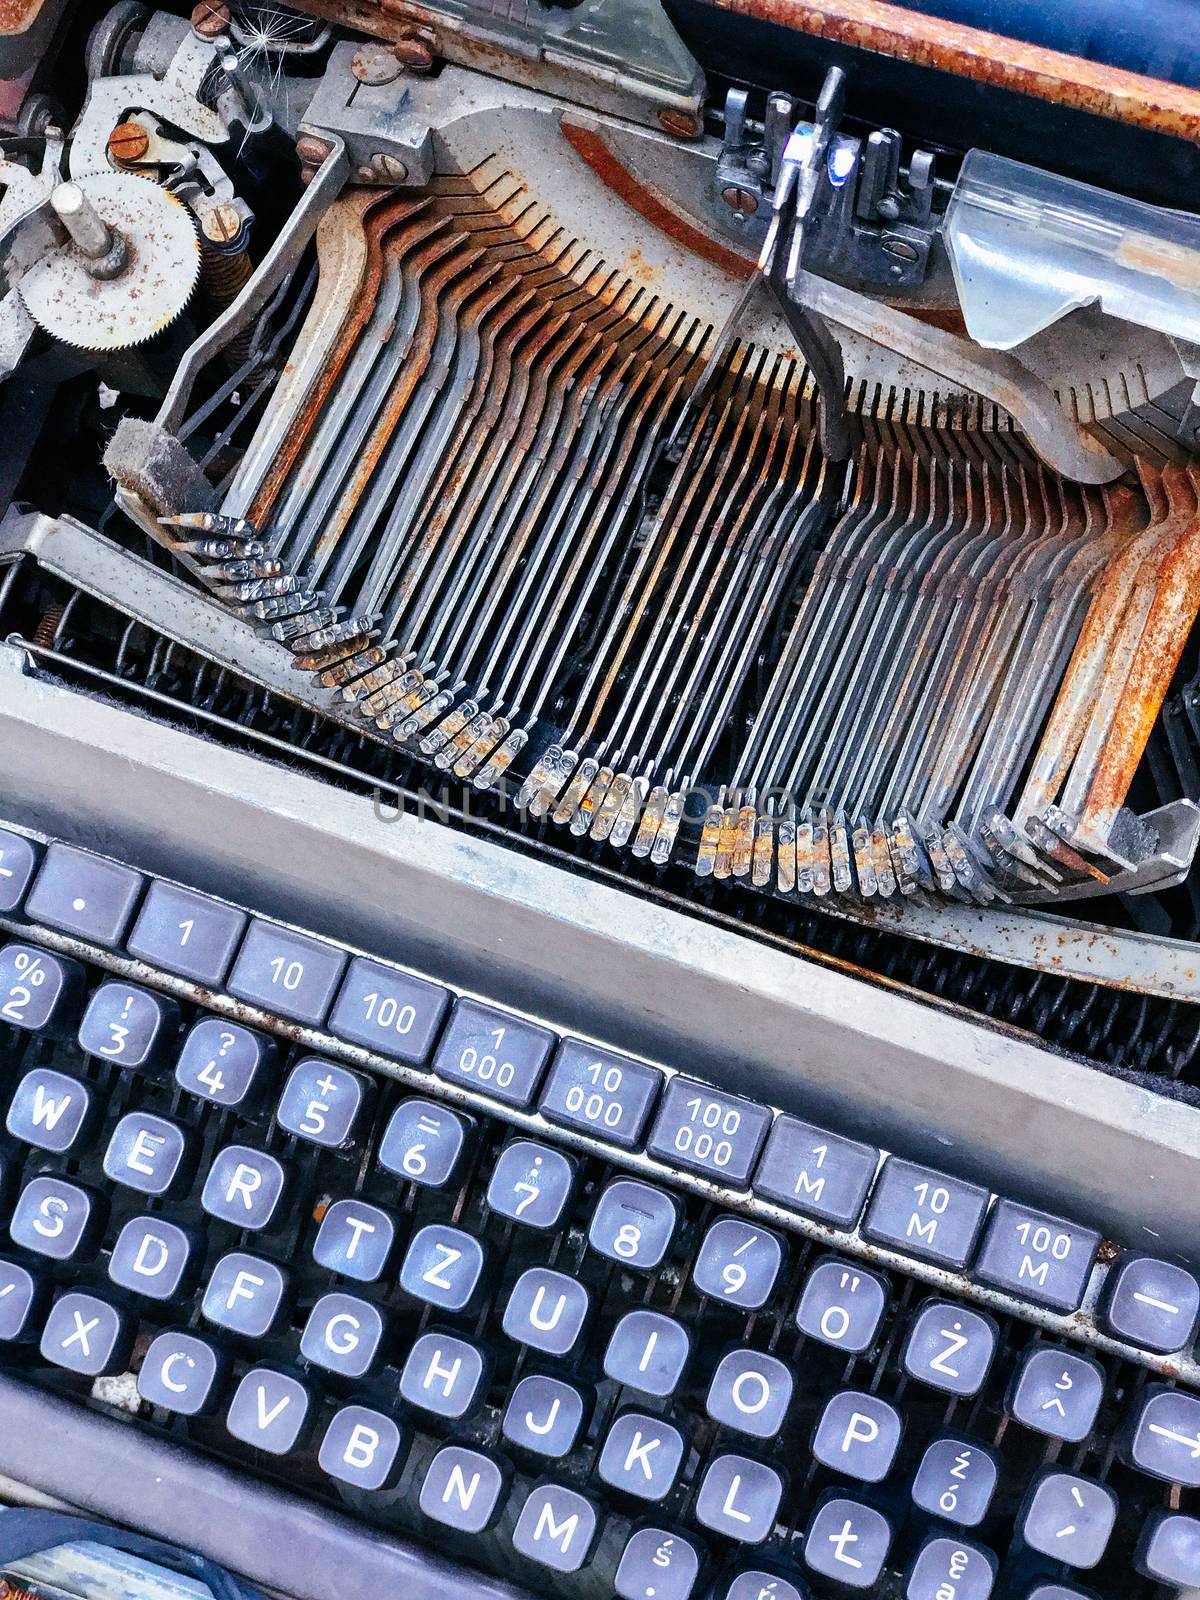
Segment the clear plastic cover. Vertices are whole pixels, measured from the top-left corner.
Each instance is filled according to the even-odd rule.
[[[946,214],[944,233],[968,332],[980,346],[1009,350],[1076,309],[1095,303],[1108,315],[1200,344],[1200,218],[1146,204],[975,149],[966,158]]]

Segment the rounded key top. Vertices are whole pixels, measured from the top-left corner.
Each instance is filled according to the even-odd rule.
[[[29,919],[91,943],[113,949],[119,944],[143,887],[142,875],[123,865],[62,843],[51,843],[25,902],[25,914]]]
[[[90,1293],[71,1291],[61,1296],[52,1306],[42,1334],[40,1350],[45,1359],[69,1370],[91,1377],[114,1375],[125,1371],[132,1353],[136,1325],[126,1312]]]
[[[109,981],[99,987],[89,1001],[79,1028],[78,1039],[81,1049],[89,1055],[131,1071],[152,1071],[167,1048],[173,1041],[179,1025],[179,1007],[172,1001],[151,991],[119,981]]]
[[[968,1308],[935,1300],[922,1308],[911,1326],[901,1357],[905,1371],[914,1379],[945,1392],[963,1397],[974,1396],[982,1388],[993,1359],[998,1339],[998,1327],[992,1318]]]
[[[1200,1487],[1200,1397],[1161,1385],[1150,1385],[1145,1389],[1137,1407],[1126,1453],[1132,1465],[1153,1477],[1192,1488]]]
[[[223,1256],[214,1267],[203,1296],[202,1313],[208,1321],[249,1338],[265,1338],[277,1329],[287,1309],[289,1277],[278,1264],[244,1252],[236,1251]]]
[[[193,1140],[176,1124],[147,1112],[137,1111],[122,1117],[113,1130],[103,1160],[105,1174],[114,1182],[150,1196],[161,1197],[185,1193],[189,1185],[197,1154]]]
[[[1193,1343],[1200,1314],[1200,1283],[1190,1272],[1172,1263],[1144,1255],[1129,1255],[1108,1275],[1103,1316],[1112,1334],[1138,1347],[1163,1354],[1174,1354]]]
[[[198,1236],[194,1230],[185,1229],[161,1217],[141,1216],[128,1220],[114,1244],[109,1261],[109,1278],[120,1286],[158,1301],[185,1298],[194,1286],[202,1252]]]
[[[1030,1490],[1019,1525],[1026,1542],[1035,1550],[1076,1568],[1089,1569],[1097,1565],[1105,1551],[1115,1523],[1118,1506],[1117,1497],[1107,1486],[1069,1473],[1053,1470],[1044,1474]]]
[[[435,1102],[419,1099],[401,1101],[392,1114],[379,1145],[377,1157],[380,1165],[397,1176],[430,1188],[442,1187],[450,1182],[456,1171],[465,1145],[468,1123],[463,1117]]]
[[[385,1329],[384,1319],[379,1309],[372,1303],[341,1292],[335,1292],[323,1296],[313,1307],[301,1336],[300,1351],[305,1360],[339,1376],[360,1379],[373,1369],[380,1351]]]
[[[817,1265],[807,1279],[796,1310],[796,1324],[807,1336],[851,1353],[860,1353],[870,1347],[878,1332],[887,1302],[888,1290],[885,1280],[854,1262],[837,1258],[826,1258]]]
[[[420,1229],[409,1242],[399,1276],[400,1286],[414,1298],[447,1311],[461,1311],[471,1302],[483,1270],[484,1253],[479,1241],[472,1235],[444,1224],[430,1224]]]
[[[7,1115],[6,1126],[12,1136],[39,1148],[62,1154],[80,1144],[95,1118],[97,1110],[92,1089],[87,1083],[47,1068],[38,1068],[26,1074],[18,1086]]]
[[[0,914],[9,914],[17,909],[33,876],[38,856],[38,849],[31,841],[7,829],[0,828]]]
[[[989,1201],[988,1192],[977,1185],[889,1156],[876,1183],[861,1231],[867,1238],[923,1260],[956,1269],[963,1268],[972,1255]]]
[[[495,1523],[502,1508],[507,1475],[496,1461],[479,1451],[451,1443],[439,1450],[427,1468],[418,1499],[421,1511],[434,1521],[466,1534],[479,1534]]]
[[[196,1022],[186,1035],[175,1068],[176,1082],[187,1092],[218,1105],[239,1109],[244,1115],[260,1105],[274,1073],[278,1054],[276,1043],[265,1034],[211,1015]]]
[[[811,1449],[816,1459],[837,1472],[867,1483],[878,1483],[889,1473],[898,1450],[903,1429],[902,1419],[896,1409],[878,1396],[856,1391],[844,1391],[831,1396],[815,1428]]]
[[[0,1026],[7,1024],[30,1032],[59,1033],[75,1013],[86,982],[85,970],[79,963],[31,945],[13,942],[0,949]]]
[[[311,1394],[298,1378],[271,1368],[257,1367],[246,1373],[236,1390],[226,1418],[226,1426],[230,1434],[255,1449],[274,1455],[283,1455],[297,1447],[310,1426]]]
[[[603,1369],[606,1375],[624,1385],[646,1393],[662,1397],[672,1393],[681,1379],[691,1348],[690,1335],[680,1323],[662,1313],[640,1308],[624,1314],[614,1328],[603,1358]]]
[[[1148,1520],[1140,1538],[1135,1558],[1136,1570],[1157,1582],[1174,1586],[1184,1590],[1200,1588],[1200,1518],[1176,1512],[1158,1511]]]
[[[717,1455],[709,1464],[701,1480],[695,1503],[695,1519],[716,1534],[746,1544],[760,1544],[772,1533],[786,1485],[780,1471],[764,1462],[738,1455]]]
[[[1036,1303],[1068,1314],[1079,1307],[1100,1243],[1099,1234],[1064,1220],[1000,1199],[991,1211],[974,1274],[980,1281]]]
[[[554,1034],[513,1015],[471,1000],[459,999],[454,1005],[447,1028],[434,1057],[433,1069],[437,1076],[513,1106],[529,1107],[534,1099],[555,1042]]]
[[[871,1590],[878,1582],[894,1537],[894,1529],[888,1518],[874,1507],[835,1494],[822,1502],[810,1522],[805,1536],[804,1557],[810,1569],[852,1590]]]
[[[636,1180],[620,1179],[608,1184],[597,1203],[589,1229],[589,1245],[600,1254],[627,1267],[650,1271],[659,1266],[669,1248],[678,1218],[678,1206],[674,1199],[664,1192]]]
[[[393,1216],[380,1208],[356,1199],[344,1199],[334,1203],[322,1218],[313,1249],[314,1260],[329,1271],[363,1282],[376,1281],[383,1275],[392,1257],[396,1240],[396,1225]]]
[[[443,987],[364,958],[354,958],[350,963],[328,1022],[330,1033],[407,1065],[422,1066],[429,1059],[450,1002],[449,993]]]
[[[904,1592],[905,1600],[946,1600],[947,1595],[956,1600],[987,1600],[992,1593],[998,1566],[995,1555],[984,1547],[940,1535],[934,1535],[923,1544],[912,1565]]]
[[[274,1155],[243,1145],[230,1145],[218,1152],[210,1164],[201,1195],[201,1206],[208,1214],[239,1228],[258,1230],[268,1227],[275,1216],[287,1184],[286,1168]]]
[[[1095,1359],[1051,1346],[1037,1346],[1027,1352],[1011,1383],[1007,1404],[1010,1413],[1025,1426],[1048,1436],[1070,1442],[1080,1442],[1091,1432],[1104,1394],[1104,1370]]]
[[[428,1333],[419,1337],[406,1359],[401,1375],[400,1394],[408,1403],[450,1420],[460,1419],[474,1409],[484,1392],[486,1365],[483,1354],[477,1347],[458,1337],[436,1333]]]
[[[736,1189],[745,1189],[771,1123],[771,1111],[739,1096],[724,1093],[695,1080],[676,1077],[669,1082],[647,1146],[650,1153],[670,1163],[717,1179]]]
[[[329,1149],[350,1148],[369,1097],[369,1083],[361,1074],[313,1056],[298,1062],[289,1074],[276,1110],[276,1119],[279,1126],[299,1138]]]
[[[773,1289],[783,1262],[783,1246],[775,1234],[737,1218],[721,1217],[707,1230],[693,1268],[693,1281],[699,1291],[709,1297],[745,1310],[757,1310],[765,1304]]]
[[[571,1451],[581,1431],[588,1409],[584,1394],[574,1386],[559,1378],[538,1374],[522,1377],[510,1396],[502,1421],[502,1435],[512,1445],[551,1459],[559,1459]]]
[[[653,1526],[645,1526],[634,1532],[625,1547],[614,1578],[614,1590],[620,1600],[688,1600],[695,1590],[702,1559],[695,1541],[680,1533]]]
[[[539,1564],[562,1573],[576,1572],[586,1563],[594,1545],[598,1526],[597,1510],[592,1502],[573,1490],[556,1484],[543,1484],[533,1489],[523,1505],[512,1533],[512,1543],[518,1553]]]
[[[138,1392],[144,1401],[185,1416],[212,1414],[217,1409],[231,1364],[230,1357],[211,1341],[191,1331],[168,1330],[157,1335],[146,1351],[138,1376]]]
[[[84,1185],[62,1177],[46,1175],[31,1179],[19,1196],[8,1226],[13,1242],[26,1249],[58,1261],[86,1261],[95,1255],[107,1220],[108,1204],[106,1197]]]
[[[40,1325],[41,1313],[49,1292],[49,1284],[26,1266],[6,1258],[0,1258],[0,1341],[7,1342],[31,1339]]]
[[[681,1431],[664,1418],[630,1410],[618,1417],[609,1430],[597,1460],[597,1472],[601,1480],[617,1491],[651,1502],[661,1501],[672,1490],[688,1447]]]
[[[967,1527],[977,1527],[986,1516],[998,1483],[999,1471],[996,1459],[987,1448],[973,1441],[950,1436],[933,1439],[926,1448],[913,1481],[911,1493],[914,1504],[930,1515]]]
[[[576,1279],[548,1268],[536,1267],[526,1270],[514,1284],[503,1314],[502,1325],[505,1334],[518,1342],[557,1357],[566,1356],[575,1346],[583,1330],[590,1306],[590,1296],[585,1286]]]
[[[372,1491],[394,1487],[400,1473],[404,1435],[394,1418],[357,1404],[341,1407],[331,1420],[321,1444],[318,1459],[321,1469],[333,1478],[359,1489]]]
[[[753,1437],[769,1440],[781,1430],[793,1395],[794,1378],[790,1369],[776,1357],[758,1351],[739,1349],[728,1352],[719,1363],[712,1377],[705,1404],[708,1415],[721,1424]]]
[[[248,921],[246,913],[189,889],[157,881],[151,883],[126,945],[130,952],[150,965],[187,978],[211,988],[221,987]]]
[[[561,1152],[532,1140],[516,1139],[507,1145],[500,1154],[488,1185],[486,1202],[490,1210],[528,1227],[545,1230],[555,1227],[564,1213],[571,1195],[575,1171],[574,1163]]]

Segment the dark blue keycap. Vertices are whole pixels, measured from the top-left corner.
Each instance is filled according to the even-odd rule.
[[[718,1455],[709,1464],[701,1481],[695,1504],[695,1519],[716,1534],[746,1544],[762,1543],[772,1532],[785,1488],[784,1479],[776,1468],[763,1462],[738,1455]]]
[[[559,1151],[531,1140],[517,1139],[508,1144],[500,1154],[488,1185],[486,1201],[490,1210],[528,1227],[547,1229],[557,1226],[570,1198],[575,1170],[574,1162]]]
[[[329,1271],[363,1282],[377,1281],[389,1265],[395,1246],[396,1228],[393,1216],[380,1208],[359,1200],[345,1199],[334,1203],[323,1217],[313,1248],[314,1259]]]
[[[63,1154],[79,1143],[95,1116],[93,1091],[86,1083],[47,1068],[36,1068],[21,1080],[7,1114],[6,1125],[12,1136],[36,1147]]]
[[[1200,1587],[1200,1519],[1177,1512],[1158,1511],[1149,1519],[1140,1538],[1135,1560],[1137,1570],[1153,1580],[1186,1590]]]
[[[952,1595],[954,1600],[990,1600],[998,1565],[995,1555],[986,1548],[942,1535],[935,1535],[927,1540],[918,1553],[910,1570],[905,1591],[905,1600],[943,1600]]]
[[[434,1072],[447,1081],[469,1087],[489,1097],[522,1108],[532,1104],[556,1039],[552,1033],[513,1015],[471,1000],[459,999],[453,1007],[449,1023],[432,1063]]]
[[[1012,1415],[1025,1426],[1045,1435],[1070,1442],[1080,1442],[1091,1432],[1104,1394],[1105,1377],[1103,1368],[1091,1357],[1045,1345],[1028,1351],[1012,1381],[1007,1404]]]
[[[693,1079],[676,1077],[669,1082],[648,1143],[648,1150],[665,1161],[720,1180],[737,1189],[745,1188],[771,1123],[771,1111],[739,1096],[723,1093]]]
[[[561,1043],[538,1107],[548,1120],[589,1133],[628,1150],[637,1147],[665,1077],[663,1073],[647,1064],[613,1052],[600,1049],[572,1037]]]
[[[50,844],[24,907],[29,919],[94,944],[113,949],[119,945],[142,890],[143,880],[140,874],[127,867],[61,843]]]
[[[213,1158],[202,1190],[201,1205],[206,1212],[236,1227],[258,1230],[269,1226],[275,1215],[286,1187],[286,1172],[281,1162],[271,1154],[243,1145],[233,1145],[223,1149]]]
[[[804,1559],[812,1570],[851,1590],[872,1590],[879,1580],[894,1536],[892,1524],[881,1511],[855,1500],[834,1495],[820,1504],[807,1529],[804,1547]]]
[[[244,1376],[235,1393],[226,1418],[226,1426],[230,1434],[253,1448],[275,1455],[283,1455],[296,1448],[307,1431],[310,1422],[311,1394],[295,1376],[269,1368],[258,1367],[252,1369]]]
[[[971,1257],[990,1199],[986,1189],[890,1156],[880,1172],[862,1228],[863,1234],[873,1241],[942,1266],[961,1269]]]
[[[379,1146],[378,1162],[388,1171],[400,1177],[434,1189],[448,1184],[455,1174],[464,1148],[468,1126],[466,1119],[445,1107],[423,1099],[409,1099],[400,1103],[392,1113]]]
[[[418,1500],[421,1511],[434,1521],[466,1534],[478,1534],[491,1526],[499,1516],[505,1484],[505,1473],[496,1462],[479,1451],[452,1444],[442,1448],[432,1460],[425,1474]]]
[[[692,1277],[696,1288],[706,1296],[746,1310],[757,1310],[765,1304],[773,1289],[783,1261],[783,1246],[775,1234],[734,1217],[722,1217],[707,1230],[693,1268]]]
[[[590,1296],[585,1286],[575,1278],[548,1268],[535,1267],[526,1270],[513,1286],[502,1319],[503,1332],[511,1339],[554,1356],[565,1357],[575,1346],[583,1329],[590,1306]]]
[[[614,1588],[619,1600],[688,1600],[695,1590],[701,1563],[701,1554],[694,1540],[676,1531],[645,1525],[633,1533],[625,1547],[615,1575]],[[768,1596],[763,1600],[784,1600],[783,1596]]]
[[[603,1358],[603,1370],[607,1376],[626,1386],[645,1393],[663,1397],[672,1393],[680,1381],[690,1353],[690,1336],[680,1323],[662,1313],[640,1308],[624,1314],[614,1328]]]
[[[20,905],[34,872],[37,862],[37,849],[28,839],[0,827],[0,914],[12,913]]]
[[[669,1247],[678,1221],[678,1207],[673,1197],[661,1190],[635,1180],[618,1179],[607,1186],[596,1205],[589,1228],[588,1238],[591,1248],[600,1254],[627,1267],[650,1271],[659,1266]]]
[[[308,1058],[298,1063],[289,1074],[276,1111],[277,1123],[293,1135],[326,1148],[343,1149],[352,1145],[355,1130],[367,1100],[367,1082],[360,1074],[317,1058]]]
[[[833,1470],[866,1483],[879,1483],[890,1471],[899,1447],[902,1431],[902,1420],[895,1408],[878,1396],[856,1391],[844,1391],[831,1396],[816,1426],[811,1449],[815,1458]]]
[[[112,1375],[125,1371],[132,1353],[135,1325],[125,1312],[92,1294],[71,1290],[59,1298],[51,1308],[41,1339],[40,1352],[46,1359],[64,1368],[92,1377]]]
[[[1104,1317],[1112,1334],[1140,1348],[1164,1354],[1176,1353],[1193,1343],[1200,1314],[1200,1281],[1180,1266],[1145,1255],[1129,1255],[1110,1273],[1106,1286]]]
[[[1079,1306],[1100,1244],[1099,1233],[1002,1199],[993,1207],[974,1274],[980,1281],[1060,1312],[1074,1312]]]
[[[1159,1385],[1148,1385],[1139,1400],[1127,1451],[1129,1460],[1139,1470],[1153,1477],[1189,1488],[1200,1488],[1200,1398],[1185,1392]]]
[[[348,1405],[339,1410],[332,1419],[322,1441],[318,1458],[321,1469],[330,1476],[361,1490],[374,1491],[393,1487],[402,1464],[401,1452],[404,1439],[402,1431],[394,1419],[370,1408],[359,1405]]]
[[[415,1298],[444,1310],[461,1311],[470,1303],[478,1285],[484,1264],[484,1253],[478,1239],[462,1230],[442,1224],[430,1224],[418,1231],[409,1242],[399,1276],[400,1286]]]
[[[809,1600],[808,1591],[797,1586],[799,1580],[793,1581],[776,1573],[753,1568],[738,1573],[727,1586],[715,1591],[720,1600]]]
[[[374,1367],[384,1335],[384,1319],[374,1304],[340,1292],[324,1295],[312,1309],[301,1337],[300,1350],[306,1360],[343,1377],[362,1378]]]
[[[203,1296],[202,1313],[210,1322],[250,1338],[263,1338],[275,1330],[285,1312],[288,1283],[287,1274],[277,1264],[243,1252],[232,1252],[219,1260],[213,1270]]]
[[[755,1193],[795,1211],[847,1230],[854,1227],[878,1165],[879,1153],[875,1148],[834,1135],[792,1116],[782,1115],[775,1120],[752,1182]]]
[[[885,1280],[848,1259],[828,1258],[817,1264],[805,1283],[796,1311],[796,1325],[809,1337],[850,1353],[860,1353],[870,1347],[876,1337],[888,1301],[888,1290]]]
[[[215,1413],[230,1367],[229,1357],[209,1340],[191,1331],[168,1330],[156,1335],[146,1352],[138,1377],[138,1393],[146,1401],[186,1417]]]
[[[509,1443],[550,1459],[561,1459],[572,1450],[582,1428],[588,1408],[580,1390],[560,1378],[534,1374],[523,1377],[512,1392],[502,1420],[502,1434]]]
[[[5,1024],[33,1032],[58,1033],[74,1014],[85,984],[85,969],[78,963],[27,944],[11,943],[0,949],[0,1027]]]
[[[157,1065],[166,1047],[173,1042],[179,1023],[179,1007],[172,1001],[148,990],[116,980],[102,984],[88,1002],[78,1033],[79,1046],[88,1054],[128,1070],[149,1072]]]
[[[238,954],[227,987],[233,995],[280,1016],[312,1026],[321,1025],[329,1011],[347,962],[345,953],[314,938],[256,919],[251,923]]]
[[[29,1338],[40,1323],[41,1310],[49,1292],[48,1284],[26,1266],[0,1257],[0,1341],[9,1342]]]
[[[990,1452],[980,1444],[954,1437],[942,1437],[932,1440],[926,1448],[912,1485],[912,1499],[919,1508],[930,1515],[967,1527],[977,1527],[986,1515],[998,1483],[998,1465]]]
[[[274,1075],[277,1053],[276,1043],[266,1035],[221,1018],[211,1016],[202,1018],[187,1032],[176,1066],[175,1077],[180,1087],[206,1101],[246,1113],[260,1105]]]
[[[1118,1507],[1116,1495],[1106,1485],[1066,1472],[1049,1470],[1031,1487],[1019,1525],[1025,1541],[1035,1550],[1076,1568],[1089,1569],[1097,1564],[1105,1551],[1114,1526]]]
[[[201,1252],[196,1234],[160,1217],[139,1216],[126,1223],[113,1246],[108,1269],[110,1279],[120,1286],[159,1301],[171,1300],[193,1286]]]
[[[512,1543],[518,1553],[539,1564],[559,1572],[575,1572],[585,1565],[592,1551],[598,1527],[597,1511],[592,1502],[573,1490],[557,1484],[543,1484],[534,1489],[524,1503],[512,1533]]]
[[[483,1354],[476,1346],[458,1337],[428,1332],[417,1339],[404,1364],[399,1389],[401,1397],[410,1404],[444,1418],[454,1420],[460,1419],[474,1409],[483,1395],[486,1370]]]
[[[330,1033],[412,1067],[425,1065],[432,1051],[451,1000],[448,991],[440,986],[361,957],[351,960],[328,1023]]]
[[[107,1203],[102,1195],[82,1184],[57,1176],[41,1176],[31,1179],[19,1196],[9,1226],[10,1235],[19,1246],[56,1260],[85,1261],[95,1255],[107,1217]]]
[[[666,1419],[634,1411],[623,1413],[610,1427],[597,1461],[597,1472],[602,1481],[620,1492],[652,1502],[660,1501],[672,1490],[687,1450],[683,1433]]]
[[[932,1387],[963,1397],[974,1396],[982,1388],[997,1348],[998,1329],[992,1318],[962,1306],[935,1301],[921,1308],[910,1329],[901,1358],[905,1371],[913,1378]]]
[[[794,1377],[790,1369],[775,1356],[749,1349],[737,1349],[725,1354],[714,1372],[705,1402],[708,1415],[721,1424],[762,1440],[773,1438],[782,1428],[794,1392]]]
[[[221,987],[248,921],[246,914],[198,892],[161,882],[152,882],[126,945],[130,952],[150,965],[214,988]]]
[[[139,1111],[129,1113],[120,1120],[114,1129],[104,1156],[104,1172],[113,1181],[147,1195],[162,1196],[186,1190],[196,1159],[191,1142],[183,1129],[161,1117]]]

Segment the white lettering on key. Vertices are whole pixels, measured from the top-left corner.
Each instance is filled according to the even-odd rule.
[[[854,1411],[849,1419],[845,1432],[841,1448],[843,1453],[847,1453],[855,1443],[872,1444],[879,1438],[879,1425],[871,1416]]]
[[[363,1423],[358,1423],[354,1428],[343,1451],[343,1460],[347,1465],[360,1469],[365,1469],[371,1465],[381,1442],[381,1437],[377,1431]]]
[[[579,1524],[579,1513],[573,1513],[560,1523],[555,1522],[553,1505],[547,1500],[542,1506],[533,1534],[533,1541],[541,1541],[544,1536],[557,1543],[564,1556],[568,1551]]]
[[[446,1271],[462,1258],[462,1252],[437,1241],[434,1246],[443,1258],[430,1267],[421,1275],[422,1281],[448,1292],[453,1290],[454,1284],[443,1276]]]
[[[351,1314],[343,1312],[332,1317],[325,1328],[325,1343],[330,1351],[338,1355],[350,1355],[360,1344],[361,1321]],[[334,1331],[344,1328],[348,1331],[338,1337]]]
[[[829,1542],[834,1546],[834,1560],[860,1570],[863,1565],[862,1561],[845,1553],[848,1546],[859,1541],[859,1536],[852,1531],[852,1524],[850,1520],[846,1520],[841,1531],[828,1535]]]
[[[92,1330],[99,1326],[100,1317],[85,1321],[80,1311],[76,1308],[72,1313],[75,1324],[75,1330],[68,1337],[61,1341],[61,1349],[66,1350],[73,1344],[78,1343],[84,1356],[90,1357],[92,1352],[88,1336]]]
[[[930,1369],[955,1379],[960,1376],[960,1371],[948,1364],[951,1358],[955,1356],[968,1345],[969,1341],[961,1332],[962,1323],[955,1323],[952,1329],[939,1329],[939,1335],[947,1341],[946,1348],[935,1355],[929,1362]]]
[[[155,1176],[154,1162],[158,1151],[167,1144],[166,1136],[153,1134],[143,1129],[138,1131],[126,1162],[128,1169],[151,1177]]]
[[[232,1205],[236,1195],[241,1194],[247,1211],[253,1211],[252,1195],[262,1187],[263,1176],[260,1170],[248,1164],[239,1163],[231,1177],[226,1189],[226,1203]]]
[[[556,1305],[548,1317],[543,1312],[546,1296],[545,1284],[539,1284],[529,1311],[529,1322],[537,1329],[548,1332],[556,1328],[560,1322],[567,1303],[567,1296],[560,1292]]]
[[[636,1430],[627,1453],[623,1470],[627,1472],[631,1471],[635,1462],[640,1462],[646,1481],[653,1481],[653,1470],[649,1461],[650,1452],[660,1446],[662,1440],[653,1438],[643,1443],[643,1436],[640,1430]]]
[[[264,1384],[260,1381],[256,1386],[258,1421],[260,1430],[265,1432],[272,1422],[279,1417],[291,1402],[291,1395],[284,1393],[268,1412],[266,1402],[266,1389]]]
[[[735,1502],[742,1483],[742,1478],[741,1474],[735,1474],[731,1480],[724,1504],[723,1509],[724,1514],[732,1520],[749,1524],[752,1520],[752,1516],[737,1509]]]
[[[732,1385],[731,1394],[734,1404],[741,1413],[749,1416],[759,1413],[770,1401],[770,1389],[764,1374],[754,1369],[749,1369],[740,1373]],[[746,1399],[743,1395],[743,1389],[745,1385],[757,1386],[757,1394]]]

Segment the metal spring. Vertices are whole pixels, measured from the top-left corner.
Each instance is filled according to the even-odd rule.
[[[234,301],[253,272],[253,264],[247,249],[231,251],[205,245],[201,249],[200,281],[205,291],[217,307],[223,311]],[[225,357],[231,367],[239,367],[248,361],[254,328],[249,327],[236,336],[225,348]]]

